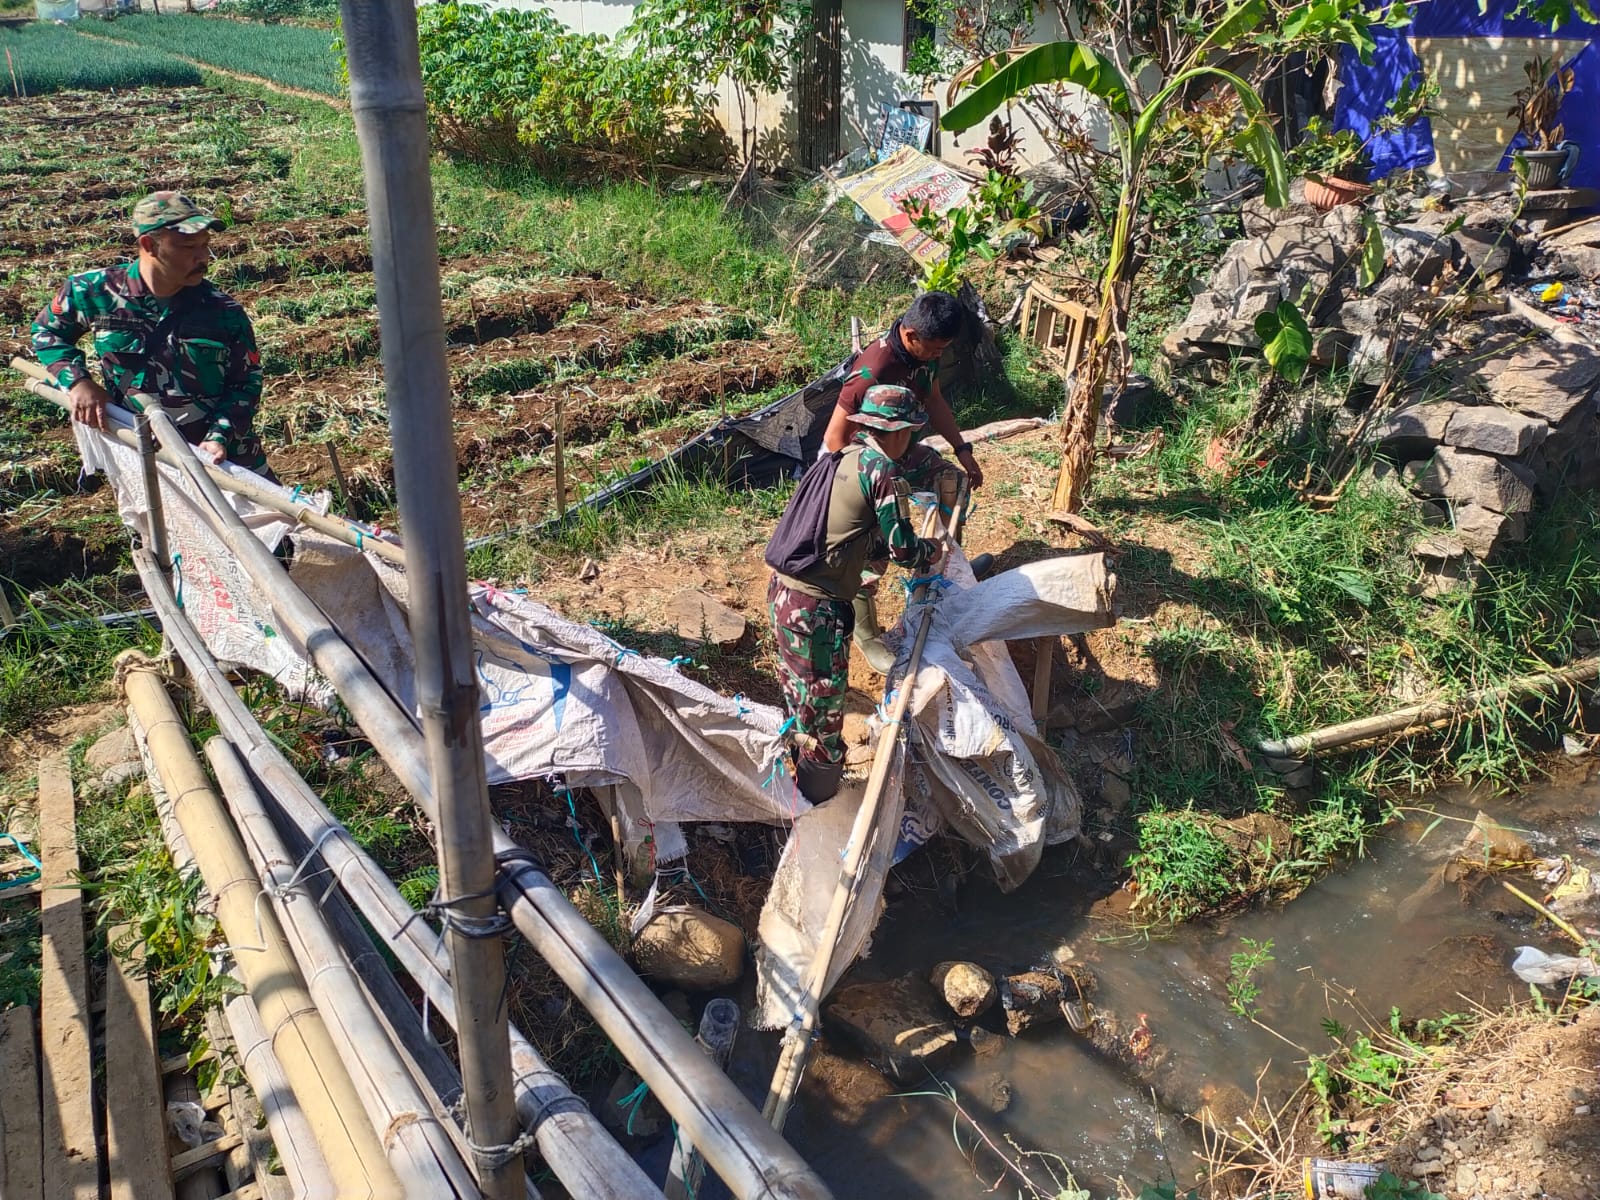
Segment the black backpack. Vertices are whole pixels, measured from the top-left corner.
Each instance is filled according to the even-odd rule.
[[[801,479],[771,538],[764,556],[767,565],[781,574],[797,578],[812,569],[826,556],[832,491],[840,462],[847,450],[841,449],[820,456]]]

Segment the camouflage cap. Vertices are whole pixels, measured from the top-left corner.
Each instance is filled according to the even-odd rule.
[[[138,202],[133,209],[132,220],[136,236],[167,229],[189,234],[226,228],[224,222],[203,211],[185,195],[176,191],[164,190],[151,193]]]
[[[922,427],[928,420],[914,393],[908,387],[884,384],[873,386],[867,389],[859,410],[852,418],[857,424],[887,431]]]

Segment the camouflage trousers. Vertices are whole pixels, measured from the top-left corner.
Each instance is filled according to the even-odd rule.
[[[774,574],[769,585],[768,600],[780,665],[780,680],[787,708],[800,735],[798,758],[823,766],[841,765],[844,758],[843,725],[848,679],[848,664],[854,616],[850,602],[815,597],[788,586]]]
[[[937,481],[940,476],[949,473],[964,477],[962,469],[921,442],[916,442],[911,445],[901,459],[896,462],[896,473],[908,482],[913,491],[938,491]]]

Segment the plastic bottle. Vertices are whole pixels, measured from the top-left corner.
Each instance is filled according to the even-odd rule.
[[[1304,1171],[1305,1194],[1308,1200],[1364,1200],[1367,1187],[1376,1182],[1383,1173],[1383,1168],[1376,1164],[1341,1162],[1333,1160],[1307,1158],[1305,1162]]]

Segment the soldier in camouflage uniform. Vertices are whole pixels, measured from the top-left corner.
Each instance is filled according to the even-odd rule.
[[[942,392],[938,376],[940,359],[965,326],[967,315],[959,300],[946,292],[922,292],[885,335],[862,349],[852,363],[823,436],[824,453],[847,446],[860,423],[856,415],[869,389],[893,384],[908,388],[927,412],[929,425],[951,445],[959,466],[917,441],[897,465],[899,473],[915,491],[931,491],[945,496],[982,485],[983,473]],[[889,670],[894,659],[883,640],[873,601],[876,580],[869,578],[855,598],[854,640],[871,666],[882,674]],[[980,578],[994,561],[991,555],[978,555],[971,564]]]
[[[908,489],[898,475],[897,461],[907,453],[914,433],[927,419],[909,388],[879,385],[868,390],[854,421],[863,427],[838,462],[828,510],[826,552],[814,568],[795,578],[774,571],[767,596],[778,649],[782,689],[798,731],[797,784],[808,800],[817,804],[835,794],[843,772],[844,748],[842,734],[854,600],[868,562],[891,560],[910,570],[923,571],[941,558],[941,543],[917,537],[908,514]]]
[[[160,190],[139,201],[132,216],[139,249],[136,261],[72,275],[33,323],[32,344],[39,359],[71,397],[71,419],[102,430],[107,401],[140,411],[152,399],[158,401],[185,439],[213,462],[228,461],[271,476],[253,424],[262,389],[260,360],[251,324],[240,304],[206,280],[211,232],[224,226],[180,193]],[[91,376],[78,341],[91,330],[105,386]]]

